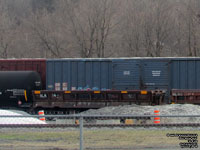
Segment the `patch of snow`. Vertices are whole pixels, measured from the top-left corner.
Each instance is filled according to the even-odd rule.
[[[46,124],[45,122],[40,120],[36,118],[28,117],[0,117],[0,124]],[[27,113],[20,111],[3,110],[1,110],[0,108],[0,115],[3,116],[19,116],[28,115]]]

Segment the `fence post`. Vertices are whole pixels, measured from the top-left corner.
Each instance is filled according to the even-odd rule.
[[[79,123],[80,133],[80,150],[83,150],[83,117],[80,113]]]

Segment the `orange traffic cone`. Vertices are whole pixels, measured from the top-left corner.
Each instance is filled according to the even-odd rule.
[[[154,120],[154,124],[159,124],[160,123],[160,119],[159,114],[160,116],[160,112],[157,108],[155,111],[154,109],[154,117],[155,115]]]
[[[44,110],[40,110],[38,113],[39,116],[44,116]],[[45,121],[45,117],[40,117],[39,120],[44,121]]]

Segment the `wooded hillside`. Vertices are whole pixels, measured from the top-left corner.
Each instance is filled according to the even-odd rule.
[[[27,58],[31,57],[46,58],[77,57],[81,57],[85,58],[90,57],[142,57],[146,56],[151,57],[200,56],[200,0],[0,0],[0,58]]]

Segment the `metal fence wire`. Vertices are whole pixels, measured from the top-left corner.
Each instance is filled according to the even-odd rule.
[[[33,150],[33,149],[56,150],[73,150],[78,149],[82,150],[99,149],[104,150],[110,149],[131,150],[135,149],[139,150],[148,149],[159,149],[163,150],[187,148],[191,148],[198,149],[198,143],[200,130],[200,115],[156,115],[156,113],[153,115],[90,115],[45,115],[42,111],[39,115],[20,115],[16,116],[10,115],[0,115],[0,149],[28,149]]]

